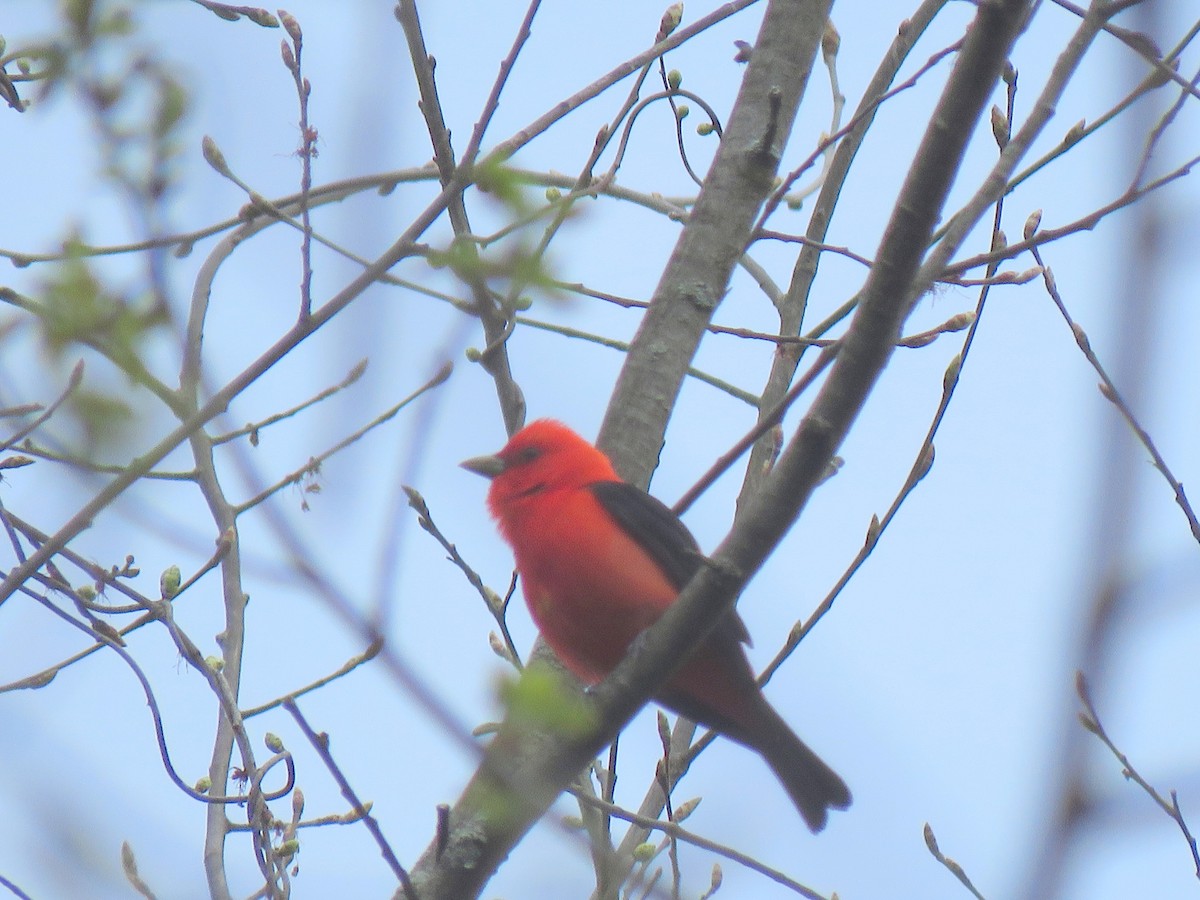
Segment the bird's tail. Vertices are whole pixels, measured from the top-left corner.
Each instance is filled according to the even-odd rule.
[[[788,793],[810,830],[816,833],[825,827],[828,809],[846,809],[851,803],[851,794],[845,782],[795,734],[783,719],[764,701],[756,717],[759,721],[754,729],[754,741],[750,745],[762,755]]]

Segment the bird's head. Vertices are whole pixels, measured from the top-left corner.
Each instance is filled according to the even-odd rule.
[[[564,424],[549,418],[532,422],[515,434],[503,448],[495,454],[476,457],[463,461],[460,466],[492,480],[487,500],[493,514],[502,520],[524,500],[552,491],[577,489],[596,482],[620,480],[608,458],[600,451]]]

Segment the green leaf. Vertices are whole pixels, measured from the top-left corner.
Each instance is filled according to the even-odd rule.
[[[72,394],[69,401],[71,410],[85,430],[88,444],[93,446],[113,443],[119,440],[126,434],[135,417],[132,408],[123,400],[115,396],[89,390],[81,389]]]
[[[595,722],[595,711],[578,693],[570,689],[557,673],[545,666],[534,665],[526,669],[519,679],[502,681],[500,693],[510,719],[537,729],[567,736],[575,736],[586,732]]]

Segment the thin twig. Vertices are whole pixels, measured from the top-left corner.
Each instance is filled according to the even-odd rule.
[[[445,549],[449,559],[461,571],[473,588],[478,592],[498,626],[506,649],[507,659],[518,671],[522,669],[519,653],[512,639],[507,623],[506,614],[515,579],[506,598],[501,598],[498,593],[485,584],[477,572],[462,557],[455,544],[444,535],[432,519],[432,515],[424,498],[415,488],[403,486],[409,505],[417,514],[419,526],[434,538]]]
[[[300,688],[260,705],[242,710],[242,719],[248,719],[284,705],[289,700],[294,700],[343,677],[362,665],[374,659],[383,647],[383,638],[375,641],[362,653],[352,657],[335,671]]]
[[[832,362],[838,351],[837,343],[823,349],[821,354],[802,378],[798,380],[779,403],[760,419],[758,423],[751,429],[710,467],[701,477],[671,508],[677,515],[681,515],[734,463],[769,430],[779,423],[790,406],[812,385],[823,370]]]
[[[317,154],[317,130],[309,123],[309,98],[311,94],[311,84],[302,72],[302,32],[298,21],[288,12],[280,9],[280,20],[292,43],[281,42],[281,49],[284,65],[292,75],[297,95],[301,141],[297,153],[301,161],[301,172],[299,202],[302,232],[301,250],[300,318],[305,319],[312,313],[312,245],[313,231],[311,222],[309,198],[312,186],[312,162]]]
[[[1195,838],[1192,834],[1181,812],[1175,790],[1170,791],[1170,803],[1135,769],[1124,753],[1117,747],[1103,726],[1094,704],[1086,678],[1082,672],[1076,672],[1076,691],[1086,710],[1078,716],[1083,727],[1096,736],[1109,750],[1121,765],[1123,777],[1134,782],[1177,824],[1187,843],[1196,869],[1196,876],[1200,880],[1200,852]]]
[[[951,873],[961,883],[966,887],[977,900],[987,900],[974,885],[960,864],[940,851],[936,838],[930,825],[926,823],[923,830],[926,845],[933,857]]]
[[[31,434],[47,422],[79,386],[82,380],[84,369],[83,361],[79,360],[73,368],[66,386],[50,404],[44,408],[38,416],[19,429],[8,438],[0,442],[0,452],[7,451],[28,435]],[[0,288],[0,299],[7,299],[16,293],[7,288]]]
[[[446,363],[431,379],[399,402],[318,455],[312,457],[301,467],[284,476],[252,497],[233,507],[236,516],[260,505],[271,496],[290,485],[297,484],[306,476],[315,475],[325,461],[353,444],[376,428],[393,418],[404,408],[422,395],[444,383],[452,372],[452,364]]]
[[[293,697],[283,700],[283,707],[294,719],[338,785],[340,791],[353,810],[362,811],[361,820],[376,842],[382,855],[404,889],[413,900],[418,900],[419,896],[412,887],[407,870],[400,864],[376,819],[370,814],[368,806],[362,802],[330,752],[328,735],[316,733],[297,706]]]
[[[782,872],[766,865],[752,856],[689,831],[674,823],[640,815],[594,797],[579,797],[583,802],[601,809],[611,816],[649,830],[659,831],[680,841],[715,853],[750,869],[810,900],[828,900],[825,896],[791,878]]]
[[[1113,381],[1092,348],[1086,332],[1072,317],[1066,307],[1051,269],[1046,265],[1037,246],[1030,249],[1039,265],[1043,266],[1043,281],[1047,292],[1072,333],[1077,344],[1086,359],[1101,379],[1100,389],[1103,396],[1115,406],[1151,457],[1155,468],[1159,471],[1173,492],[1177,504],[1184,515],[1194,540],[1200,543],[1200,523],[1181,483],[1170,468],[1150,435],[1140,423],[1131,407]]]
[[[312,397],[290,408],[243,427],[212,438],[213,445],[219,445],[243,436],[249,435],[251,444],[257,446],[259,433],[266,428],[292,417],[303,411],[312,407],[353,385],[360,378],[367,368],[366,358],[358,362],[341,382],[323,390]]]

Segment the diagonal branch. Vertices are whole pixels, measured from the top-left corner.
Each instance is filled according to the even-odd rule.
[[[598,444],[612,457],[618,471],[631,482],[645,486],[656,463],[670,413],[700,341],[726,291],[732,272],[748,243],[754,221],[773,185],[773,181],[816,55],[831,4],[826,0],[778,0],[769,4],[734,107],[708,176],[633,340],[601,428]]]
[[[733,269],[747,243],[756,215],[769,191],[825,26],[829,0],[774,0],[766,10],[757,44],[713,166],[629,355],[609,416],[633,412],[630,422],[607,422],[601,435],[619,435],[623,441],[655,435],[649,452],[640,452],[627,443],[613,456],[630,480],[646,482],[665,426],[667,412]],[[420,900],[474,897],[518,841],[601,745],[587,746],[548,733],[533,733],[510,720],[504,723],[483,764],[449,814],[449,839],[431,845],[410,873]],[[660,356],[654,336],[670,334],[671,350]],[[654,428],[632,427],[644,415],[656,420]],[[630,705],[626,718],[643,703],[650,688]],[[619,722],[608,718],[610,739]],[[632,471],[641,459],[642,472]],[[654,393],[641,396],[643,386]]]
[[[981,5],[896,205],[858,309],[827,382],[757,500],[749,505],[717,552],[627,658],[589,695],[598,723],[574,735],[532,734],[511,721],[504,724],[484,763],[450,815],[451,845],[429,848],[412,872],[420,899],[475,896],[512,847],[578,771],[607,744],[718,619],[786,533],[821,477],[894,349],[903,320],[930,283],[917,280],[920,265],[966,147],[1029,8],[1025,0],[991,0]],[[658,425],[651,431],[659,436],[666,411],[655,407],[675,398],[662,356],[642,349],[642,355],[663,363],[652,402],[624,395],[639,410],[631,419],[615,399],[605,433],[632,438],[642,418]],[[704,329],[704,315],[696,315],[696,296],[680,290],[659,306],[675,308],[664,327]],[[799,3],[778,2],[768,9],[762,30],[766,36],[800,15]],[[784,114],[768,85],[765,105],[759,97],[759,125],[771,132],[783,127]],[[638,457],[631,439],[621,444],[627,472]],[[691,221],[711,228],[701,197]],[[745,115],[741,135],[725,140],[747,154]],[[678,248],[667,270],[678,272],[687,247]],[[643,349],[655,337],[644,323],[639,335]],[[675,367],[685,368],[690,355],[676,352]],[[743,169],[740,173],[753,185],[756,173]],[[640,458],[654,459],[656,442]],[[739,118],[736,109],[729,126],[732,133]],[[755,54],[755,60],[771,40],[765,39]],[[685,283],[698,284],[694,273]],[[717,163],[709,179],[717,179]]]

